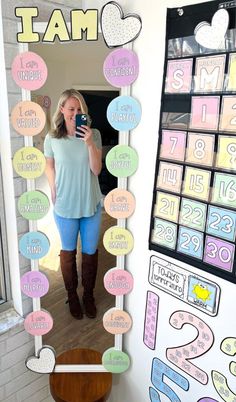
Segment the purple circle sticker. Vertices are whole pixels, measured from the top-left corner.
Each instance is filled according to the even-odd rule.
[[[129,294],[128,293],[133,289],[133,279],[132,275],[128,272],[122,269],[112,268],[114,269],[111,269],[105,274],[104,279],[104,286],[108,293],[109,293],[116,296]]]
[[[135,52],[124,48],[120,48],[111,52],[106,58],[104,62],[103,68],[103,72],[106,79],[109,83],[115,87],[122,87],[127,86],[133,83],[137,79],[139,72],[139,62],[138,57]]]
[[[42,58],[37,54],[33,52],[28,51],[23,53],[18,54],[14,59],[12,65],[12,76],[17,85],[21,88],[28,90],[36,90],[40,88],[45,84],[47,77],[48,72],[46,64]]]
[[[25,330],[29,333],[34,336],[41,336],[46,334],[52,329],[53,325],[53,320],[51,316],[48,312],[41,310],[39,311],[35,311],[27,315],[25,319],[24,324]]]
[[[23,293],[29,297],[34,298],[39,298],[43,296],[48,293],[49,287],[49,283],[47,278],[43,273],[36,271],[32,271],[25,273],[21,278],[21,289]]]

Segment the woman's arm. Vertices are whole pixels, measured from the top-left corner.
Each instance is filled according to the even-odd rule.
[[[102,167],[102,150],[97,148],[94,142],[92,141],[89,145],[88,143],[89,160],[90,168],[94,174],[94,175],[98,176],[100,174]]]
[[[55,203],[56,199],[56,195],[55,176],[55,163],[54,158],[50,158],[46,157],[46,164],[45,173],[48,180],[49,185],[51,192],[51,199],[53,203],[54,205]]]

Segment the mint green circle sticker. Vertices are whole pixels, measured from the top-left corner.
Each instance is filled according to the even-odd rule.
[[[19,199],[18,202],[18,210],[21,215],[26,219],[31,220],[38,220],[43,218],[47,213],[49,211],[50,205],[49,199],[45,193],[35,190],[37,191],[28,191],[22,194]]]
[[[106,166],[108,170],[113,176],[118,177],[128,177],[132,175],[137,169],[138,165],[138,154],[134,149],[129,146],[125,145],[117,145],[111,149],[108,153],[106,157]]]
[[[103,354],[102,359],[102,363],[106,370],[112,373],[122,373],[126,371],[129,368],[130,364],[130,360],[129,356],[125,353],[121,351],[117,350],[113,348],[108,348]]]

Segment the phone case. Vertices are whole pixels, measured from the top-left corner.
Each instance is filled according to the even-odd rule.
[[[85,114],[77,114],[76,117],[76,130],[77,132],[80,131],[79,128],[81,125],[87,125],[87,115]],[[80,135],[81,134],[75,133],[75,136],[79,138],[83,137]]]

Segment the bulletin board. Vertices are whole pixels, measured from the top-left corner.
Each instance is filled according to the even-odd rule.
[[[236,26],[236,2],[213,1],[177,9],[169,9],[167,13],[166,44],[158,142],[149,238],[149,249],[167,255],[236,284],[236,252],[235,248],[236,230]],[[211,22],[210,28],[216,32],[222,31],[222,41],[214,48],[205,47],[196,40],[196,27],[205,21]],[[221,19],[217,20],[217,11],[227,6],[228,22]],[[213,42],[217,40],[217,35],[209,31],[204,39]]]

